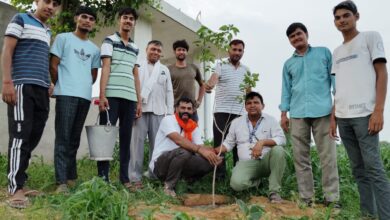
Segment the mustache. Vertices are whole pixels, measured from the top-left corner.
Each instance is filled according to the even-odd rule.
[[[180,119],[181,118],[185,115],[187,115],[187,117],[191,118],[192,116],[193,115],[187,112],[179,112]]]

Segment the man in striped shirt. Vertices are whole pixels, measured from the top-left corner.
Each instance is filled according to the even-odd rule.
[[[214,147],[219,147],[222,143],[223,134],[225,133],[224,138],[227,135],[231,121],[236,118],[242,115],[245,111],[243,103],[240,103],[236,98],[244,95],[239,86],[243,81],[246,73],[249,72],[248,67],[244,66],[240,61],[244,53],[245,43],[241,40],[236,39],[230,42],[228,51],[229,55],[228,59],[216,65],[215,71],[206,84],[206,92],[210,92],[216,86],[214,117],[213,129],[214,143]],[[224,161],[218,169],[218,179],[224,179],[226,174],[226,165]],[[234,165],[237,160],[238,162],[237,148],[233,148],[233,153]]]
[[[99,108],[101,112],[100,117],[100,124],[107,124],[106,110],[109,114],[109,120],[112,124],[116,124],[119,118],[119,135],[119,145],[120,169],[119,178],[122,184],[129,188],[130,184],[128,173],[128,169],[130,157],[130,144],[134,117],[141,117],[140,89],[140,83],[138,73],[138,68],[135,64],[139,50],[130,37],[132,31],[138,17],[137,12],[131,8],[124,8],[119,13],[119,31],[105,38],[101,47],[102,71],[100,86],[100,97]],[[109,161],[97,161],[98,175],[109,182]]]
[[[2,58],[2,67],[3,77],[2,98],[8,105],[9,142],[8,159],[8,187],[11,197],[6,201],[11,207],[18,208],[24,208],[29,204],[23,188],[27,178],[26,172],[32,152],[39,142],[41,137],[48,117],[49,109],[49,88],[51,87],[49,77],[49,47],[51,34],[49,29],[45,23],[51,16],[53,16],[61,1],[49,0],[34,0],[37,7],[35,13],[20,13],[16,14],[8,25],[5,35]]]

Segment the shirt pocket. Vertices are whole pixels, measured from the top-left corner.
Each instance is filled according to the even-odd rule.
[[[265,139],[270,139],[271,135],[271,131],[268,129],[260,129],[256,134],[258,139],[260,140]]]
[[[161,73],[158,77],[157,81],[158,83],[159,84],[164,86],[165,85],[167,80],[167,75],[166,77],[165,73]]]

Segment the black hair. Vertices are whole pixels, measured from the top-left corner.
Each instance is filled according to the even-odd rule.
[[[81,14],[87,14],[94,17],[95,19],[97,18],[96,11],[93,9],[89,7],[85,6],[80,6],[76,11],[75,16],[77,16]]]
[[[184,102],[182,103],[191,103],[192,107],[194,107],[194,103],[193,103],[192,99],[189,98],[185,96],[181,97],[180,97],[177,102],[176,101],[175,107],[177,107],[181,104],[180,103]]]
[[[154,45],[163,47],[163,45],[161,41],[157,40],[152,40],[148,42],[147,46],[151,45],[152,43]]]
[[[182,40],[178,40],[173,43],[173,50],[176,50],[178,48],[183,48],[187,50],[187,51],[189,50],[189,46],[186,40],[184,39]]]
[[[133,15],[135,20],[139,19],[138,18],[138,15],[135,9],[128,7],[124,7],[126,8],[121,8],[123,9],[119,10],[118,14],[118,18],[119,18],[124,15],[129,15],[129,14]]]
[[[53,0],[53,2],[55,2],[59,5],[57,6],[61,5],[61,0]]]
[[[334,7],[333,10],[333,15],[335,15],[337,10],[341,9],[345,9],[351,11],[354,15],[359,12],[358,11],[356,4],[352,1],[351,0],[348,0],[341,2]]]
[[[253,97],[258,97],[260,100],[262,105],[263,103],[264,105],[263,98],[260,94],[260,93],[252,91],[248,93],[247,93],[245,97],[245,103],[249,100],[255,98]]]
[[[290,24],[287,29],[286,32],[287,37],[289,37],[292,33],[298,29],[301,29],[307,36],[308,32],[307,29],[305,25],[299,22],[295,22],[295,23]]]
[[[243,45],[243,48],[245,48],[245,44],[242,40],[238,39],[236,39],[232,40],[229,44],[229,46],[241,44]]]

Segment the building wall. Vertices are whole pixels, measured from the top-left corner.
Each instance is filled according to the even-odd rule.
[[[50,106],[51,111],[41,140],[39,144],[33,153],[33,155],[42,156],[46,162],[52,162],[54,155],[54,144],[55,132],[54,128],[55,110],[55,99],[51,99]],[[153,33],[150,19],[141,16],[137,22],[135,30],[132,37],[140,49],[139,57],[142,59],[146,59],[146,54],[145,50],[148,42],[153,39]],[[4,154],[7,153],[8,147],[8,130],[7,105],[0,100],[0,153]],[[200,118],[199,126],[205,134],[205,138],[211,138],[212,118],[209,110],[205,112],[204,104],[202,104],[198,111]],[[0,33],[4,33],[6,26],[13,15],[18,12],[12,7],[0,1]],[[100,46],[105,36],[113,33],[118,30],[118,27],[113,26],[111,27],[101,28],[92,40],[96,45]],[[86,138],[85,130],[83,130],[80,147],[78,153],[78,158],[88,156],[88,144]],[[85,125],[90,125],[94,124],[98,113],[98,107],[91,105],[89,113],[85,123]],[[172,54],[163,54],[161,62],[167,65],[176,62]],[[98,79],[93,86],[93,96],[98,98],[99,85],[100,83]],[[189,63],[194,63],[200,66],[196,61],[193,54],[190,54],[187,59]],[[205,101],[208,106],[212,106],[210,95],[206,95]],[[2,46],[3,40],[3,34],[0,34],[0,46]],[[163,44],[167,39],[157,39],[163,41]],[[164,47],[171,47],[171,45],[164,45]],[[204,126],[206,121],[208,126]],[[207,120],[203,120],[205,116]]]
[[[54,127],[55,111],[55,99],[51,98],[50,101],[50,111],[49,116],[43,135],[39,144],[33,152],[33,155],[43,156],[45,162],[52,162],[54,157],[54,147],[55,131]],[[137,22],[136,29],[135,28],[133,39],[137,39],[137,43],[140,47],[140,54],[145,57],[145,49],[147,42],[151,40],[152,32],[150,24],[144,19],[140,18]],[[8,143],[9,139],[8,134],[8,129],[7,106],[4,102],[0,101],[0,154],[6,154],[8,150]],[[8,22],[17,11],[12,7],[0,1],[0,33],[4,33],[6,27]],[[96,45],[100,46],[104,37],[117,31],[117,26],[107,27],[101,29],[92,40]],[[80,158],[88,156],[88,144],[86,136],[85,129],[83,129],[80,146],[77,157]],[[86,120],[85,125],[92,125],[95,123],[98,112],[98,107],[91,104],[90,110]],[[94,85],[93,96],[98,97],[99,80]],[[0,34],[0,46],[3,42],[3,34]]]
[[[4,33],[7,26],[12,17],[17,13],[17,10],[11,6],[3,2],[0,2],[0,56],[1,56],[3,45],[4,37]],[[0,90],[2,86],[2,78],[1,76],[0,78]],[[2,71],[0,67],[0,75],[2,76]]]

